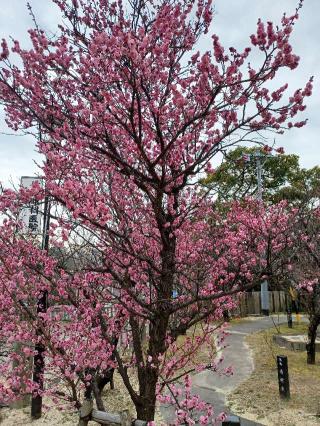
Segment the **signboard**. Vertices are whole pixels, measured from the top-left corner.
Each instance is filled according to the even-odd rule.
[[[277,356],[278,377],[279,383],[279,392],[281,397],[289,399],[290,397],[289,377],[288,370],[288,361],[286,356]]]
[[[22,229],[22,233],[26,234],[27,233],[34,234],[32,235],[37,235],[42,233],[41,226],[41,211],[39,202],[36,200],[32,200],[29,204],[25,205],[22,209],[20,213],[20,219],[23,225]],[[38,177],[21,177],[21,186],[25,188],[30,188],[34,182],[38,181],[41,186],[43,179]]]

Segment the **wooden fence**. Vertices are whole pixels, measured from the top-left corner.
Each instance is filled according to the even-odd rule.
[[[239,305],[237,309],[233,313],[242,317],[250,315],[257,315],[261,314],[261,299],[260,292],[255,291],[253,292],[245,292],[240,295]],[[286,312],[290,302],[289,297],[285,291],[269,291],[269,309],[270,313]]]

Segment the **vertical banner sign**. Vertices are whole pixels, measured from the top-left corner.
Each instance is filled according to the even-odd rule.
[[[38,235],[42,233],[41,224],[41,212],[39,203],[37,200],[33,200],[28,204],[23,207],[20,214],[20,218],[23,224],[22,231],[23,234],[29,234]],[[21,177],[21,186],[27,189],[31,187],[34,182],[39,182],[41,187],[42,182],[42,178],[34,177],[29,177],[23,176],[25,177]]]
[[[277,356],[278,377],[279,385],[279,389],[280,397],[288,399],[290,398],[289,376],[288,371],[288,361],[286,356]]]

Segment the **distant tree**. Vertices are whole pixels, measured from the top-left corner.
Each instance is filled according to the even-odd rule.
[[[299,157],[295,155],[286,155],[278,151],[278,155],[270,155],[270,149],[240,146],[226,153],[224,162],[212,173],[208,174],[206,178],[201,181],[204,186],[210,188],[217,196],[217,204],[220,209],[230,205],[235,200],[244,200],[248,197],[255,197],[257,193],[257,170],[255,156],[257,152],[261,155],[261,161],[263,165],[263,200],[269,204],[275,204],[284,199],[297,210],[292,210],[291,234],[294,238],[294,243],[280,254],[291,260],[290,272],[270,277],[271,288],[280,288],[288,290],[292,285],[298,290],[301,296],[302,308],[309,317],[307,352],[307,361],[310,365],[315,363],[316,351],[315,343],[318,327],[320,323],[320,238],[320,211],[318,205],[320,181],[320,167],[316,166],[310,169],[301,168],[299,164]]]
[[[292,203],[298,203],[310,197],[310,194],[316,194],[320,184],[320,167],[316,166],[310,169],[301,168],[299,164],[299,157],[294,154],[287,155],[282,153],[281,149],[276,150],[275,155],[270,155],[270,151],[263,148],[239,146],[226,154],[223,162],[214,172],[209,174],[201,182],[207,187],[212,189],[217,195],[218,202],[222,203],[234,200],[240,200],[246,197],[255,197],[257,194],[257,171],[255,155],[257,153],[261,154],[261,161],[263,165],[262,183],[263,187],[263,198],[265,202],[271,203],[275,203],[283,200],[287,200]]]

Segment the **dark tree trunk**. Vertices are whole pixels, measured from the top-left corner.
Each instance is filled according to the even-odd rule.
[[[153,372],[149,371],[146,375],[146,384],[141,400],[142,404],[136,405],[137,417],[139,420],[152,421],[154,420],[156,404],[156,386],[158,378],[157,372]]]
[[[167,348],[166,344],[166,340],[169,322],[173,288],[175,273],[176,247],[176,237],[171,235],[172,231],[165,223],[172,223],[174,219],[171,215],[164,212],[162,206],[163,195],[161,191],[154,205],[155,214],[159,228],[162,242],[162,248],[160,253],[161,261],[161,275],[158,282],[157,293],[154,305],[153,319],[149,322],[149,342],[145,366],[141,368],[138,364],[139,398],[135,404],[138,420],[153,421],[154,419],[156,407],[156,390],[159,377],[159,355],[164,354]],[[134,350],[138,360],[141,356],[141,337],[140,333],[133,333],[133,341]],[[175,194],[175,201],[172,208],[177,209],[177,194]],[[148,361],[151,356],[151,362]]]
[[[105,411],[104,403],[103,402],[102,397],[102,393],[105,386],[109,383],[110,383],[112,389],[114,388],[113,385],[113,379],[114,369],[111,369],[106,371],[102,374],[97,376],[94,380],[93,385],[93,390],[94,396],[96,401],[97,409],[101,411]]]
[[[315,344],[317,331],[318,323],[317,321],[313,320],[311,320],[309,325],[308,332],[308,342],[306,346],[307,352],[307,363],[310,364],[315,364],[316,346]]]
[[[223,317],[225,322],[230,322],[230,315],[228,310],[224,310],[223,313]]]
[[[86,385],[84,395],[84,400],[81,408],[80,409],[80,417],[79,421],[78,426],[88,426],[88,424],[91,418],[91,414],[93,406],[92,399],[92,384],[90,383]]]
[[[102,374],[97,376],[97,378],[96,379],[99,392],[102,393],[103,390],[105,386],[109,383],[110,383],[111,390],[112,389],[114,389],[113,378],[114,373],[114,369],[112,367],[111,369],[106,371]]]
[[[138,366],[138,375],[140,396],[135,404],[136,408],[137,416],[138,420],[150,421],[154,420],[156,404],[156,389],[159,377],[159,364],[158,357],[166,351],[166,339],[169,316],[164,304],[161,303],[156,318],[150,323],[149,330],[149,348],[148,348],[146,365],[142,367]],[[168,295],[164,297],[160,300],[168,300]],[[151,357],[151,361],[149,361],[149,357]]]

